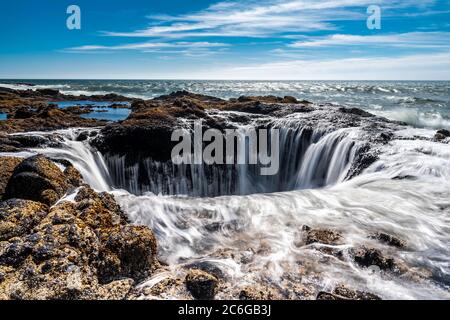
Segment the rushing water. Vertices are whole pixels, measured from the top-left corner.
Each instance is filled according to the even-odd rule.
[[[176,195],[164,196],[151,193],[136,195],[124,190],[112,188],[113,173],[108,170],[107,160],[86,142],[76,141],[77,129],[58,131],[63,147],[31,150],[48,156],[70,160],[91,186],[100,191],[112,192],[123,209],[134,223],[147,225],[153,229],[158,239],[160,259],[170,264],[170,270],[156,275],[142,286],[150,286],[179,273],[183,265],[195,262],[210,263],[220,269],[236,287],[259,282],[276,284],[294,277],[300,268],[307,270],[301,277],[301,284],[311,285],[318,290],[328,290],[340,282],[390,299],[449,298],[450,278],[449,248],[450,238],[450,145],[429,141],[403,139],[414,136],[432,137],[434,131],[410,128],[396,133],[397,138],[382,148],[380,159],[359,176],[347,181],[342,178],[350,158],[345,161],[329,152],[326,146],[332,141],[338,141],[335,150],[351,150],[348,133],[339,131],[322,135],[307,146],[297,166],[292,166],[290,174],[296,177],[289,191],[238,196],[205,197],[199,198]],[[315,245],[298,245],[302,225],[314,227],[328,227],[341,231],[345,238],[345,244],[336,247],[342,249],[364,244],[380,248],[418,268],[422,267],[433,272],[429,280],[419,281],[406,277],[391,276],[387,274],[375,274],[315,250]],[[392,233],[408,242],[408,250],[394,250],[367,237],[377,231]],[[306,182],[319,170],[327,171],[322,189]],[[217,297],[229,298],[230,293],[224,292]],[[46,136],[54,133],[27,133]],[[324,154],[328,160],[320,165]],[[175,294],[163,297],[184,297]]]
[[[6,86],[17,89],[44,88],[54,88],[68,94],[106,94],[112,92],[132,97],[151,98],[179,90],[183,90],[225,98],[237,97],[243,95],[273,95],[280,96],[289,95],[319,103],[331,103],[362,108],[375,114],[383,116],[393,120],[403,121],[414,126],[437,129],[442,128],[450,129],[450,82],[446,81],[200,81],[178,80],[9,80],[0,80],[0,86]],[[33,87],[17,83],[36,84]]]

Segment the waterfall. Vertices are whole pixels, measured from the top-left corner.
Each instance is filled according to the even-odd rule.
[[[94,148],[90,146],[88,141],[76,141],[81,129],[68,129],[50,133],[48,132],[35,132],[27,133],[27,135],[34,135],[46,138],[51,137],[57,139],[57,146],[30,149],[30,151],[48,156],[53,159],[62,159],[70,161],[83,177],[86,183],[98,191],[111,191],[112,181],[108,169],[102,154]],[[96,131],[96,129],[82,129],[83,132],[89,131],[90,132]]]
[[[279,132],[280,169],[277,175],[267,176],[260,175],[261,164],[250,165],[214,165],[174,164],[170,161],[164,162],[156,161],[150,158],[145,158],[131,165],[127,164],[127,156],[105,155],[105,160],[115,187],[125,189],[134,194],[142,194],[146,192],[151,192],[155,194],[199,196],[244,195],[259,193],[268,193],[300,189],[321,187],[339,182],[344,179],[357,151],[354,134],[355,129],[343,129],[328,133],[321,129],[312,129],[308,127],[295,127],[283,126],[278,128]],[[243,129],[237,132],[245,136],[247,130]]]

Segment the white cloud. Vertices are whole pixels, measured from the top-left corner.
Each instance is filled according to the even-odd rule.
[[[411,32],[409,33],[378,35],[358,35],[336,34],[329,36],[309,39],[304,41],[298,41],[289,45],[289,47],[296,48],[327,47],[332,46],[343,46],[368,45],[385,46],[419,48],[450,48],[450,32]]]
[[[337,27],[331,22],[341,20],[362,20],[366,18],[365,8],[370,5],[377,4],[383,5],[383,8],[394,8],[432,3],[432,0],[421,1],[417,0],[265,0],[259,1],[254,0],[245,2],[223,2],[213,5],[206,9],[198,12],[174,16],[166,15],[157,15],[149,16],[153,23],[147,28],[130,32],[104,32],[105,35],[121,37],[146,37],[177,38],[203,36],[240,37],[268,37],[283,34],[335,29]]]
[[[67,51],[77,52],[86,51],[98,51],[121,50],[137,50],[144,51],[154,49],[162,49],[167,48],[180,49],[184,49],[188,48],[197,49],[224,47],[228,46],[228,44],[212,42],[177,42],[169,43],[147,42],[142,43],[137,43],[120,45],[112,46],[92,45],[88,45],[77,47],[67,49]]]

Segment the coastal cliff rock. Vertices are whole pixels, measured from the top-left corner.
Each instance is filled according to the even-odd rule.
[[[71,174],[65,175],[54,163],[42,156],[36,156],[24,160],[17,166],[8,183],[5,201],[0,202],[0,299],[125,299],[135,283],[151,273],[155,259],[157,247],[155,238],[151,230],[146,227],[130,225],[112,196],[106,193],[98,193],[82,183],[75,169],[69,166]],[[81,185],[72,201],[60,199],[74,184]],[[48,207],[57,201],[58,204]]]

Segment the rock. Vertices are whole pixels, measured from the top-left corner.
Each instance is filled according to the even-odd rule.
[[[374,117],[374,115],[361,109],[357,108],[340,108],[339,110],[343,113],[347,113],[357,115],[363,117]]]
[[[342,296],[349,298],[353,300],[380,300],[382,299],[378,296],[374,294],[367,292],[363,291],[353,290],[341,285],[336,287],[333,292],[334,294]]]
[[[450,131],[445,129],[442,129],[437,131],[434,137],[434,139],[440,141],[438,140],[443,140],[449,137],[450,137]]]
[[[51,89],[38,89],[35,91],[42,95],[47,96],[58,96],[59,94],[59,90]]]
[[[275,289],[257,284],[257,285],[248,286],[241,290],[239,294],[239,299],[242,300],[277,300],[281,299],[281,297],[280,293],[275,290]]]
[[[2,196],[5,191],[6,186],[16,167],[21,163],[23,159],[22,158],[12,157],[0,157],[0,165],[2,169],[0,172],[0,201]]]
[[[48,207],[42,203],[25,200],[12,199],[10,200],[0,202],[0,241],[8,240],[11,238],[19,236],[31,231],[48,213]]]
[[[13,198],[26,199],[41,202],[48,205],[52,205],[61,197],[65,194],[69,187],[69,185],[60,169],[52,162],[44,156],[38,155],[23,160],[15,169],[13,174],[6,187],[4,198],[9,199]]]
[[[99,278],[101,282],[107,282],[125,277],[137,280],[142,280],[148,273],[155,260],[156,252],[157,248],[156,244],[156,240],[153,234],[147,227],[133,226],[128,225],[126,226],[119,226],[109,229],[104,230],[100,235],[101,245],[99,255]]]
[[[67,183],[73,187],[77,187],[81,186],[83,182],[83,178],[79,171],[73,166],[72,165],[68,165],[64,171],[64,175],[66,179]]]
[[[367,292],[350,289],[344,286],[340,285],[335,288],[332,293],[326,292],[319,292],[316,298],[318,300],[381,300],[380,296]]]
[[[194,298],[200,300],[209,300],[213,299],[217,291],[218,279],[214,276],[204,271],[193,269],[188,272],[188,273],[185,279],[186,286],[187,290],[191,293]]]
[[[224,272],[217,266],[213,263],[206,261],[202,261],[200,262],[196,262],[189,264],[184,267],[187,269],[191,269],[203,271],[210,274],[214,276],[218,279],[224,279],[226,276]]]
[[[328,245],[338,245],[343,243],[343,237],[337,232],[332,230],[326,229],[311,229],[307,231],[306,240],[306,244],[320,243]]]
[[[399,271],[399,266],[396,261],[392,258],[385,257],[380,250],[373,248],[368,248],[364,246],[361,246],[351,251],[355,261],[359,266],[366,267],[377,266],[380,270],[395,271]]]
[[[25,119],[30,118],[36,114],[36,111],[31,109],[28,107],[21,107],[15,111],[11,118],[14,119]]]
[[[370,236],[370,238],[379,240],[380,241],[388,245],[399,248],[403,248],[406,247],[406,242],[392,235],[386,233],[380,232]]]
[[[29,299],[33,300],[50,299],[126,299],[133,286],[134,280],[150,273],[153,267],[156,244],[152,233],[147,227],[131,226],[115,212],[118,207],[112,196],[100,194],[85,186],[81,194],[87,197],[87,201],[95,202],[96,209],[101,211],[101,219],[96,223],[84,220],[87,215],[83,210],[84,206],[79,207],[79,199],[74,202],[62,201],[50,209],[44,204],[27,200],[12,199],[0,203],[0,299]],[[104,258],[106,253],[117,268],[109,268],[108,281],[105,277],[105,262]],[[112,216],[106,219],[108,213]],[[112,225],[113,220],[116,224]]]
[[[112,196],[104,194],[97,194],[94,190],[87,186],[85,186],[80,189],[75,197],[76,205],[75,205],[79,216],[85,223],[94,228],[104,227],[105,228],[110,228],[124,223],[126,219],[120,208],[115,202]]]

